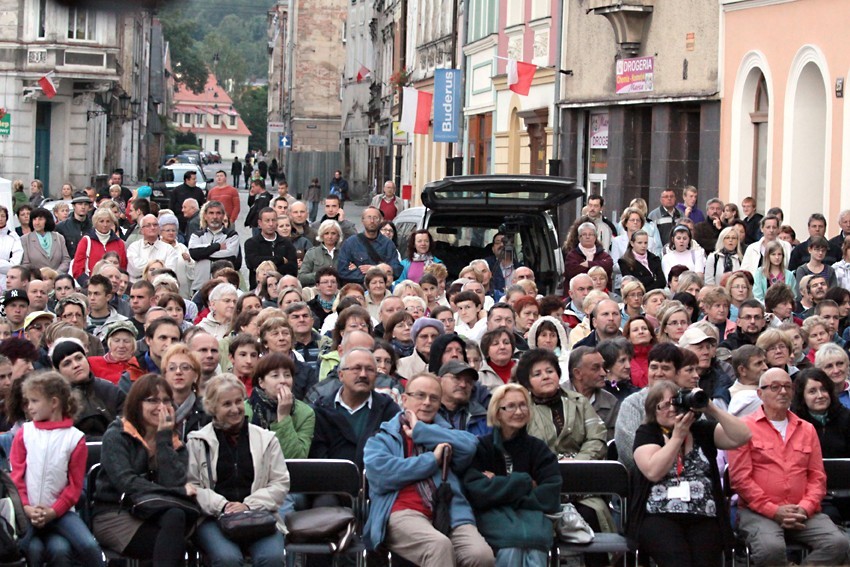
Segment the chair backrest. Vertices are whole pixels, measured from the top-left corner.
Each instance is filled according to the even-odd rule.
[[[827,494],[839,497],[845,497],[850,496],[850,459],[824,459],[823,461],[827,479]]]
[[[348,497],[354,503],[360,495],[362,484],[362,476],[356,464],[348,460],[334,459],[287,459],[286,463],[290,476],[290,492],[308,494],[332,494]]]
[[[617,495],[623,498],[629,498],[629,473],[623,464],[617,461],[574,460],[560,462],[559,465],[562,478],[562,494],[594,494]]]
[[[90,471],[93,466],[101,462],[101,455],[102,441],[91,441],[86,443],[86,445],[88,452],[86,470]]]

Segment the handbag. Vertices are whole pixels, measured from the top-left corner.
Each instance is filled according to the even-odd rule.
[[[567,503],[562,505],[560,512],[553,514],[546,514],[546,516],[553,521],[556,535],[561,542],[579,544],[587,544],[593,541],[595,534],[593,530],[579,513],[573,503]]]
[[[219,526],[225,537],[238,544],[250,543],[273,534],[277,531],[276,519],[270,512],[263,510],[249,510],[240,512],[228,513],[219,516],[218,521]]]
[[[236,543],[241,544],[251,543],[275,533],[277,529],[277,520],[271,512],[264,510],[253,510],[249,509],[240,512],[226,513],[221,514],[217,520],[220,529],[226,538]],[[212,489],[215,489],[212,482],[211,453],[209,445],[205,443],[208,475]]]
[[[354,513],[350,508],[339,506],[326,506],[305,510],[292,512],[286,515],[285,522],[288,532],[287,540],[292,543],[329,543],[333,552],[342,552],[349,544],[354,533],[355,519]]]
[[[122,504],[133,516],[143,520],[149,519],[171,509],[181,509],[186,515],[188,523],[193,523],[202,515],[199,507],[191,497],[178,495],[174,492],[163,489],[130,495],[123,494],[121,500]]]
[[[443,457],[441,479],[441,483],[434,496],[433,505],[433,515],[432,524],[437,531],[447,536],[451,536],[451,504],[453,496],[452,490],[448,478],[452,454],[451,446],[449,445],[444,450]]]

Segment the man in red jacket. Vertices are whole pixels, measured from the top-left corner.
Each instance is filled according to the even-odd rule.
[[[222,170],[218,170],[215,175],[215,186],[209,190],[207,197],[208,201],[217,201],[223,204],[229,221],[229,225],[232,227],[238,218],[241,206],[239,195],[237,189],[232,186],[227,184],[227,174]]]

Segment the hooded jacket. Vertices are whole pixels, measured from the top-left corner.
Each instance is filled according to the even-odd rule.
[[[113,420],[121,414],[126,395],[122,391],[109,381],[97,378],[90,374],[86,381],[72,384],[72,389],[80,394],[80,409],[75,417],[74,426],[84,433],[87,441],[100,439],[105,433]]]
[[[278,513],[280,507],[289,492],[290,478],[280,445],[274,433],[248,423],[248,435],[254,474],[251,487],[251,494],[244,499],[243,503],[253,510],[263,510],[271,513],[276,517],[278,531],[285,534],[286,528]],[[216,470],[219,451],[219,442],[214,430],[214,425],[210,423],[198,431],[190,433],[187,442],[189,456],[188,471],[188,482],[197,488],[196,500],[204,514],[216,518],[220,516],[228,500],[214,491]],[[207,467],[207,448],[209,448],[210,463]],[[213,478],[208,474],[211,467]]]
[[[464,494],[458,475],[464,473],[474,459],[478,439],[470,433],[451,429],[448,423],[437,414],[433,423],[417,422],[413,430],[413,442],[417,445],[423,445],[428,452],[415,456],[405,457],[403,435],[398,414],[381,426],[379,432],[368,440],[364,453],[365,474],[369,482],[369,495],[371,499],[371,506],[363,537],[367,548],[375,549],[385,540],[386,528],[392,507],[398,497],[399,491],[412,484],[430,477],[437,487],[442,484],[441,469],[432,451],[439,443],[449,443],[453,449],[448,480],[452,489],[453,497],[450,504],[451,528],[454,529],[462,525],[475,525],[474,513]]]
[[[453,342],[457,342],[461,346],[461,350],[464,363],[468,363],[466,351],[466,342],[455,332],[441,335],[435,338],[431,346],[428,367],[428,371],[434,374],[438,374],[442,364],[442,358],[448,345]]]

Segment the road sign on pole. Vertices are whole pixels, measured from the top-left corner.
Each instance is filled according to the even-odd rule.
[[[279,148],[284,149],[291,149],[292,143],[291,137],[287,134],[283,134],[279,136]]]

